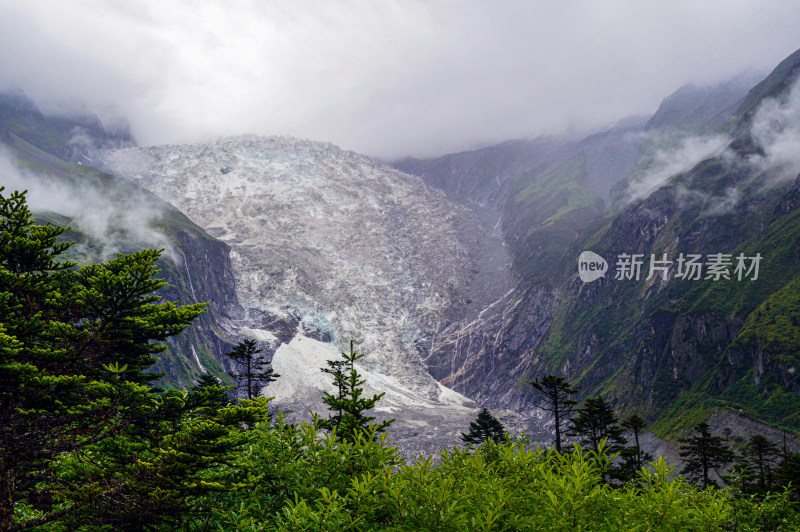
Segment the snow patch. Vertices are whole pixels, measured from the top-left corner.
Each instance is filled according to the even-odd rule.
[[[267,330],[263,329],[257,329],[244,326],[238,329],[241,334],[255,340],[263,342],[272,342],[279,341],[277,337]]]
[[[287,344],[281,345],[275,353],[272,360],[272,369],[282,376],[264,391],[265,395],[274,397],[275,404],[279,405],[283,402],[297,402],[301,397],[305,397],[307,403],[321,404],[322,392],[335,392],[331,375],[320,370],[327,367],[328,360],[341,360],[341,356],[330,343],[324,343],[302,335],[297,335]],[[439,384],[440,393],[437,401],[428,400],[415,391],[410,389],[392,377],[371,371],[360,364],[356,363],[355,368],[366,382],[364,386],[365,395],[385,393],[376,410],[388,412],[392,412],[399,408],[410,407],[435,408],[442,405],[474,407],[474,403],[461,395]]]

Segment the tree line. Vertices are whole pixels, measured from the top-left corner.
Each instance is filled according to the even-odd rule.
[[[335,392],[323,396],[330,412],[309,422],[288,423],[283,412],[273,411],[259,389],[278,377],[270,371],[253,341],[243,341],[234,348],[236,397],[213,376],[201,375],[190,389],[160,389],[155,383],[161,375],[151,370],[167,339],[181,333],[205,308],[204,304],[180,305],[155,295],[166,283],[157,277],[160,250],[144,250],[81,267],[62,258],[71,243],[63,241],[67,227],[35,224],[23,193],[4,194],[0,187],[0,531],[141,530],[371,530],[687,529],[691,530],[748,529],[798,529],[800,516],[788,492],[769,491],[775,482],[780,483],[782,462],[773,467],[774,449],[764,442],[751,445],[746,489],[766,488],[762,499],[739,498],[724,490],[700,489],[673,477],[663,459],[638,471],[636,479],[612,488],[609,482],[612,466],[607,441],[608,423],[585,433],[586,449],[575,446],[572,452],[531,450],[523,439],[509,435],[484,415],[486,437],[478,448],[442,448],[437,465],[427,456],[408,462],[388,440],[389,420],[376,424],[369,411],[383,395],[365,396],[354,347],[321,370],[332,377]],[[699,470],[713,470],[713,461],[699,458]],[[559,404],[574,407],[571,397],[561,397]],[[793,454],[788,465],[797,469],[800,458]],[[573,422],[566,429],[582,427],[579,414]]]
[[[611,404],[601,397],[587,398],[580,407],[574,397],[580,390],[561,376],[548,375],[527,382],[543,397],[542,408],[553,415],[554,449],[559,453],[569,451],[563,443],[563,436],[573,439],[573,450],[576,445],[599,454],[600,450],[618,457],[600,471],[603,481],[621,483],[634,480],[641,469],[654,459],[641,448],[640,437],[648,422],[636,413],[620,420]],[[785,445],[782,449],[761,434],[752,435],[748,441],[728,441],[720,436],[712,435],[709,424],[702,422],[693,426],[690,434],[679,440],[681,457],[685,461],[680,473],[691,483],[701,487],[718,486],[720,480],[745,494],[760,495],[783,490],[791,490],[795,499],[800,500],[800,454],[790,453]],[[482,409],[466,434],[462,432],[462,441],[468,444],[479,444],[486,441],[501,442],[509,438],[503,426],[487,409]],[[630,446],[626,434],[633,438]]]
[[[235,396],[211,373],[202,374],[189,390],[162,389],[154,384],[163,374],[150,371],[167,338],[177,335],[205,310],[206,304],[177,305],[154,294],[167,283],[156,277],[161,250],[144,250],[82,267],[61,257],[73,243],[62,240],[69,227],[35,223],[23,191],[6,195],[0,186],[0,532],[31,529],[72,530],[80,527],[139,530],[161,525],[178,525],[196,509],[197,501],[229,487],[219,472],[235,461],[237,451],[250,440],[253,428],[274,418],[260,389],[277,378],[252,339],[243,340],[228,354],[234,362]],[[373,417],[365,414],[382,396],[363,397],[362,380],[353,363],[361,358],[352,350],[332,371],[339,393],[324,398],[335,415],[316,421],[342,440],[355,441],[361,433],[385,431],[391,420],[372,426]]]

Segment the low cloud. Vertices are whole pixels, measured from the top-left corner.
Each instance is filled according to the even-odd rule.
[[[590,1],[554,2],[452,2],[343,0],[338,2],[312,0],[307,2],[230,0],[186,1],[128,0],[123,2],[38,0],[34,2],[0,2],[0,88],[18,86],[51,112],[64,97],[86,102],[95,113],[106,104],[117,104],[130,119],[133,133],[142,144],[187,143],[246,133],[288,135],[334,142],[345,148],[384,158],[436,155],[498,141],[598,127],[631,114],[654,112],[662,98],[687,83],[711,84],[750,69],[770,69],[795,49],[800,3],[673,0],[669,2]]]
[[[723,136],[693,136],[682,140],[672,149],[658,149],[651,165],[642,177],[629,185],[626,197],[629,202],[644,198],[667,183],[672,177],[688,170],[708,157],[719,156],[732,171],[735,166],[746,165],[738,174],[747,176],[744,181],[726,189],[724,194],[712,196],[705,192],[680,186],[675,191],[680,206],[703,202],[710,206],[703,210],[705,215],[714,216],[730,213],[739,203],[743,196],[741,188],[757,177],[767,177],[762,190],[769,189],[795,179],[800,171],[800,77],[788,92],[780,97],[767,99],[760,103],[754,114],[750,124],[750,134],[764,154],[752,155],[745,159],[726,147],[731,138]],[[662,144],[669,141],[663,137],[654,136],[648,140],[656,144]]]
[[[627,195],[628,201],[634,201],[646,197],[664,185],[673,176],[689,170],[704,159],[720,153],[729,141],[729,137],[722,135],[700,136],[691,136],[671,143],[668,134],[656,134],[644,133],[650,137],[649,141],[655,145],[672,144],[668,147],[658,148],[654,154],[652,162],[642,176],[631,183],[628,188]]]
[[[4,195],[14,190],[27,190],[28,206],[35,212],[49,211],[70,218],[72,227],[86,234],[103,246],[102,255],[106,258],[123,249],[129,248],[131,244],[141,247],[164,248],[171,249],[167,238],[152,226],[162,217],[162,212],[138,195],[123,196],[100,190],[90,185],[73,187],[49,177],[19,169],[10,153],[0,149],[0,186],[5,187]]]
[[[727,187],[722,195],[714,195],[695,189],[689,189],[682,185],[677,187],[676,192],[676,196],[678,203],[684,209],[690,205],[702,202],[706,204],[701,216],[720,216],[728,214],[734,211],[742,198],[743,194],[741,190],[735,187]]]
[[[753,138],[762,148],[764,152],[764,156],[755,156],[750,159],[751,164],[759,168],[773,170],[776,180],[781,181],[794,178],[800,170],[800,80],[799,78],[785,96],[778,98],[770,98],[761,103],[753,116],[751,130]]]

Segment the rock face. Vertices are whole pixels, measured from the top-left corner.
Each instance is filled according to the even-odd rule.
[[[468,210],[449,201],[442,192],[430,189],[419,179],[332,145],[288,138],[247,136],[225,139],[209,144],[128,149],[105,152],[102,162],[107,169],[133,181],[176,206],[207,232],[229,245],[238,299],[244,310],[239,333],[256,338],[275,352],[276,364],[286,364],[286,354],[295,349],[300,338],[313,343],[319,359],[319,344],[330,342],[329,352],[337,353],[354,340],[359,352],[366,353],[362,368],[382,383],[379,391],[397,391],[394,408],[410,408],[436,418],[458,416],[461,430],[475,403],[441,386],[430,374],[421,356],[429,352],[435,335],[455,320],[473,318],[510,289],[513,282],[504,248]],[[288,404],[304,394],[299,383],[284,377],[276,389],[283,390],[278,400]],[[434,406],[460,408],[457,414],[430,414]],[[323,362],[309,371],[318,373]]]
[[[173,226],[169,234],[171,250],[160,262],[161,275],[169,284],[159,292],[165,299],[186,304],[202,302],[209,302],[206,312],[199,317],[180,335],[170,338],[168,342],[169,352],[160,357],[153,370],[167,374],[166,384],[190,388],[196,375],[208,371],[222,376],[222,369],[231,365],[225,353],[229,352],[238,337],[236,319],[242,315],[242,310],[236,299],[229,247],[223,243],[196,229]]]
[[[417,174],[476,212],[500,211],[499,223],[520,280],[513,291],[474,318],[452,324],[436,336],[425,359],[433,375],[452,388],[490,407],[529,411],[540,399],[523,381],[553,372],[580,386],[582,398],[602,394],[624,413],[637,412],[650,418],[661,436],[673,436],[695,419],[707,419],[715,410],[734,409],[752,418],[799,428],[795,414],[800,408],[799,351],[792,332],[800,316],[796,267],[800,221],[796,155],[785,160],[775,157],[774,138],[791,137],[798,128],[796,108],[800,50],[748,93],[745,78],[709,90],[685,89],[665,100],[650,122],[639,121],[579,141],[511,143],[427,161],[404,160],[395,165]],[[758,282],[713,282],[707,278],[694,283],[675,278],[675,265],[666,278],[622,282],[614,279],[615,259],[622,253],[676,257],[683,254],[739,253],[765,257]],[[654,159],[681,161],[680,152],[668,152],[665,141],[696,147],[703,155],[681,169],[672,171],[645,195],[633,200],[625,190],[653,176]],[[576,259],[583,250],[592,250],[609,260],[611,275],[588,285],[577,280]],[[731,135],[705,154],[702,141],[711,132]],[[770,137],[757,129],[775,127]],[[764,119],[765,112],[774,112],[774,122]]]

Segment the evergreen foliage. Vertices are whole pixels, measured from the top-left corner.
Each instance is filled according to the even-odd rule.
[[[461,440],[467,444],[475,444],[479,445],[486,441],[491,441],[495,443],[503,443],[507,438],[503,424],[484,407],[478,414],[475,421],[469,423],[469,433],[461,433]]]
[[[764,436],[756,434],[751,437],[741,450],[737,458],[737,462],[734,472],[738,473],[742,491],[750,493],[764,494],[774,489],[776,482],[776,470],[780,453],[776,445],[771,442]]]
[[[624,435],[624,430],[620,425],[612,406],[600,396],[593,398],[587,399],[582,407],[577,410],[577,415],[570,420],[567,435],[579,438],[579,443],[595,452],[599,452],[601,441],[606,440],[610,452],[619,452],[627,441]]]
[[[329,432],[319,431],[326,422],[289,424],[281,413],[270,420],[266,399],[242,400],[238,406],[228,404],[225,387],[212,375],[201,375],[190,391],[149,389],[154,375],[146,372],[167,337],[177,334],[203,310],[202,305],[178,306],[151,294],[164,283],[155,278],[158,251],[143,251],[79,269],[57,259],[70,244],[57,242],[65,228],[34,225],[22,194],[3,195],[0,188],[0,531],[145,530],[786,530],[800,529],[796,490],[770,491],[800,479],[800,455],[785,454],[769,479],[776,459],[774,445],[753,437],[741,454],[754,475],[747,485],[766,488],[754,494],[689,485],[660,459],[637,470],[626,484],[614,487],[602,481],[616,457],[603,437],[594,449],[591,434],[615,434],[616,418],[601,399],[589,400],[570,427],[592,427],[584,418],[605,420],[596,432],[587,431],[588,448],[576,444],[572,453],[530,448],[530,441],[513,437],[497,443],[489,436],[476,450],[442,449],[438,461],[421,457],[409,464],[388,441],[387,422],[375,425],[366,413],[383,395],[364,398],[353,345],[339,365],[328,365],[341,393],[325,395],[327,403],[340,422]],[[701,464],[686,472],[700,478],[722,462],[727,447],[701,424],[695,437],[685,440],[686,464]],[[638,436],[644,422],[631,417],[621,424]],[[639,449],[637,463],[647,459]]]
[[[618,420],[611,405],[599,396],[595,398],[587,399],[582,407],[577,410],[577,415],[570,420],[566,434],[571,437],[577,437],[580,445],[596,453],[600,452],[601,447],[605,446],[609,453],[620,454],[626,449],[622,446],[628,441],[624,436],[624,429],[618,425]],[[620,473],[613,467],[609,467],[608,471],[602,470],[602,477],[605,481],[608,474],[620,478]]]
[[[553,413],[554,418],[555,440],[555,447],[557,452],[562,452],[562,443],[561,434],[563,425],[566,423],[574,407],[578,403],[571,397],[580,390],[573,386],[562,377],[558,377],[554,375],[548,375],[540,379],[536,379],[528,382],[532,387],[544,395],[545,404],[542,408]]]
[[[376,418],[367,414],[385,394],[381,393],[374,395],[370,398],[362,397],[364,391],[362,386],[366,382],[356,370],[354,366],[355,362],[365,355],[354,352],[354,344],[351,339],[349,353],[341,352],[343,365],[329,364],[329,368],[321,369],[332,374],[338,391],[337,396],[324,391],[323,400],[333,414],[328,419],[314,418],[320,427],[330,430],[334,429],[337,437],[348,442],[354,442],[358,437],[374,429],[375,434],[384,432],[392,423],[394,419],[383,421],[373,426],[372,422]]]
[[[264,357],[259,355],[263,350],[257,348],[255,339],[246,339],[237,344],[228,355],[241,369],[237,372],[230,373],[231,376],[237,380],[237,391],[241,388],[245,389],[247,399],[252,399],[258,396],[263,387],[276,380],[281,375],[274,373],[273,369],[266,366],[270,363]]]
[[[790,492],[794,501],[800,501],[800,453],[789,454],[784,452],[784,456],[778,465],[775,474],[778,486]]]
[[[332,409],[332,413],[329,417],[328,422],[331,427],[338,427],[341,421],[344,412],[343,407],[345,398],[346,386],[345,384],[346,378],[345,370],[346,372],[349,363],[345,360],[327,360],[327,368],[321,368],[322,373],[327,373],[333,376],[337,392],[336,398],[337,402],[337,410]]]
[[[162,391],[145,386],[159,375],[145,372],[155,361],[153,355],[165,349],[162,341],[178,333],[205,310],[201,304],[179,306],[151,293],[166,284],[155,277],[159,251],[147,250],[80,268],[58,258],[71,245],[57,240],[68,228],[34,223],[22,192],[3,195],[0,187],[0,530],[19,530],[45,525],[48,530],[101,529],[139,529],[163,523],[178,524],[204,494],[226,487],[210,478],[202,482],[199,477],[230,458],[234,449],[243,443],[241,425],[266,418],[266,404],[253,402],[241,408],[228,407],[208,412],[212,390],[189,401],[183,390]]]
[[[704,487],[717,485],[715,481],[710,478],[710,472],[715,472],[717,476],[721,478],[723,469],[734,460],[734,454],[721,437],[711,435],[708,423],[700,423],[694,426],[693,432],[697,433],[681,440],[681,449],[680,456],[685,459],[685,465],[680,474],[687,476],[690,482],[702,485]]]
[[[632,433],[635,445],[623,448],[620,452],[620,456],[623,461],[615,471],[617,479],[623,481],[627,481],[635,478],[636,474],[646,463],[650,462],[654,459],[650,454],[643,451],[640,444],[640,436],[641,430],[647,426],[645,419],[638,415],[633,415],[622,421],[621,426]]]
[[[190,392],[190,400],[194,400],[205,395],[209,395],[209,401],[220,408],[233,404],[227,392],[231,387],[224,386],[220,379],[209,372],[205,372],[198,376],[196,381]]]

